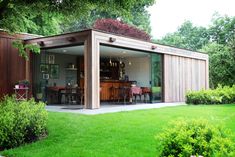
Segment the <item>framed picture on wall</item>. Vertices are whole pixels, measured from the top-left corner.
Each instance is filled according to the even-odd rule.
[[[44,64],[40,64],[40,72],[43,73],[48,73],[49,71],[49,65],[47,64],[42,63]]]
[[[48,63],[51,64],[55,64],[55,55],[49,55],[48,58]]]
[[[59,65],[57,64],[51,64],[50,67],[50,78],[54,79],[58,79],[59,77]]]
[[[49,74],[44,73],[43,75],[43,79],[47,79],[45,80],[49,79]]]

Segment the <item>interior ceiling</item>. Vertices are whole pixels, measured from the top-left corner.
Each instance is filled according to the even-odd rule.
[[[132,50],[121,48],[105,46],[101,45],[100,48],[100,56],[104,58],[107,57],[118,58],[122,57],[126,58],[131,57],[144,57],[149,56],[149,54],[144,52]],[[44,50],[47,52],[63,54],[76,55],[82,56],[84,52],[84,45],[80,45],[82,46],[65,47],[61,48],[50,49]]]

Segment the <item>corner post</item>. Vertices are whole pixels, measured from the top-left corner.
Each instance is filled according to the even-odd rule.
[[[84,80],[85,100],[85,108],[88,109],[95,109],[100,108],[100,76],[99,72],[100,68],[100,59],[99,44],[100,43],[95,40],[94,32],[91,30],[84,44],[84,66],[85,76]]]

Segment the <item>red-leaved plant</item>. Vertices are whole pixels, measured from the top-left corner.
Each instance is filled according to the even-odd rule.
[[[95,29],[116,34],[118,34],[135,38],[144,40],[146,41],[150,41],[151,38],[150,35],[143,31],[133,26],[131,26],[122,22],[118,20],[112,19],[97,19],[93,26],[94,30]]]

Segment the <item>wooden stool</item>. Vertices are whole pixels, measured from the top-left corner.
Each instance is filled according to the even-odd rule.
[[[112,86],[111,88],[110,86],[110,91],[111,95],[110,96],[110,100],[115,101],[115,100],[119,100],[119,87]]]

